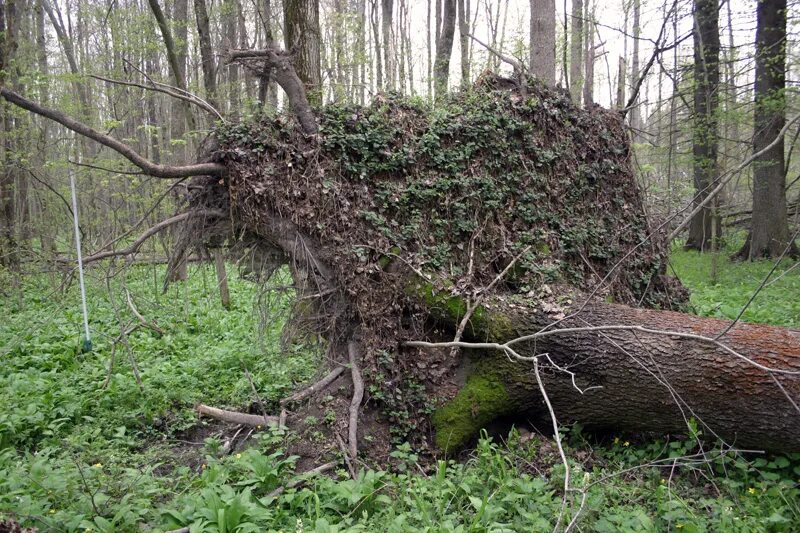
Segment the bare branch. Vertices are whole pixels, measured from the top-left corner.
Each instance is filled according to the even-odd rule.
[[[135,82],[120,80],[109,78],[103,76],[90,74],[89,77],[109,83],[140,88],[146,90],[162,93],[197,106],[216,118],[224,122],[222,115],[210,104],[204,100],[183,90],[179,91],[165,84],[153,85],[149,86]],[[188,94],[180,94],[184,92]]]
[[[147,174],[159,178],[181,178],[202,175],[221,176],[225,174],[226,167],[217,163],[199,163],[183,166],[170,166],[157,164],[143,157],[129,146],[114,138],[98,131],[56,110],[42,106],[5,87],[1,87],[0,94],[9,102],[21,108],[44,117],[50,119],[75,132],[91,139],[117,152],[141,169]]]
[[[316,135],[319,131],[317,121],[307,97],[305,86],[298,76],[292,62],[290,54],[281,50],[268,48],[259,50],[229,50],[228,55],[228,63],[239,62],[258,75],[265,75],[272,69],[276,81],[286,93],[292,110],[298,119],[303,130],[308,135]]]
[[[144,242],[151,237],[166,228],[194,216],[225,216],[225,211],[208,209],[204,210],[190,211],[176,215],[164,220],[148,229],[144,232],[129,246],[122,250],[101,252],[88,256],[84,260],[84,264],[112,257],[126,256],[135,254]]]
[[[279,421],[278,417],[269,417],[219,409],[202,404],[198,404],[195,409],[200,414],[219,420],[226,422],[241,424],[252,426],[263,426],[265,423],[269,425],[278,425]]]

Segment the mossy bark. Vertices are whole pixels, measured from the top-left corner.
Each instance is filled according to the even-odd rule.
[[[715,345],[697,339],[622,330],[560,333],[513,346],[520,355],[549,354],[549,358],[540,358],[541,375],[560,423],[577,421],[589,429],[633,432],[686,433],[688,418],[696,418],[706,438],[720,437],[736,447],[787,452],[800,452],[800,376],[766,372]],[[501,352],[469,351],[464,355],[469,374],[461,391],[434,414],[432,420],[440,449],[451,451],[467,443],[478,431],[497,417],[513,415],[532,419],[548,417],[531,364],[511,359]],[[561,322],[557,328],[581,328],[591,325],[640,326],[713,338],[724,330],[730,322],[667,311],[639,309],[604,303],[591,303],[577,317]],[[738,324],[720,340],[731,348],[762,366],[800,373],[800,330],[750,324]],[[482,320],[473,323],[472,340],[502,343],[523,335],[534,333],[552,321],[536,303],[497,301],[486,304]],[[445,313],[433,313],[438,320],[452,324],[458,323]],[[550,362],[575,374],[574,384],[571,375],[555,368]]]

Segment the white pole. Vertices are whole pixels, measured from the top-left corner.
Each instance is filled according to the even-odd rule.
[[[88,316],[85,287],[80,235],[77,200],[75,182],[74,170],[71,166],[68,170],[70,182],[72,201],[75,238],[77,252],[79,273],[79,279],[85,336],[84,344],[83,346],[85,351],[89,351],[92,349],[91,340],[88,322]]]

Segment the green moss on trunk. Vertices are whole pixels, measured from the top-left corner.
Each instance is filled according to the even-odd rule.
[[[465,385],[458,393],[455,398],[437,410],[432,417],[432,423],[436,433],[435,440],[438,447],[445,452],[456,450],[464,446],[487,424],[499,416],[506,414],[512,407],[506,388],[496,375],[476,373],[470,376]]]

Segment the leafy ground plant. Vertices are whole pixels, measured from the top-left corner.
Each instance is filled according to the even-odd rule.
[[[161,295],[161,271],[138,266],[111,283],[112,300],[102,272],[94,269],[89,280],[90,324],[95,336],[95,351],[80,354],[80,319],[76,287],[61,293],[48,277],[31,277],[0,303],[6,321],[0,332],[0,516],[45,531],[165,531],[185,526],[197,532],[296,531],[484,532],[552,530],[561,504],[564,470],[549,440],[513,431],[509,437],[483,435],[472,453],[461,459],[423,463],[408,445],[399,445],[392,454],[393,467],[383,470],[362,469],[354,480],[343,468],[328,476],[302,477],[302,482],[277,494],[275,490],[299,479],[294,459],[284,453],[287,435],[272,431],[255,432],[241,450],[225,449],[225,435],[197,420],[191,406],[200,401],[243,409],[255,401],[243,369],[249,369],[262,401],[270,408],[297,383],[310,379],[314,361],[310,354],[280,345],[279,324],[258,324],[256,288],[231,274],[233,308],[226,313],[218,302],[213,271],[198,266],[187,281]],[[573,476],[587,490],[587,503],[578,523],[583,531],[793,531],[800,520],[800,455],[741,458],[709,451],[710,460],[695,461],[698,451],[693,440],[648,440],[635,435],[590,436],[573,427],[564,438]],[[704,259],[678,251],[672,255],[675,268],[693,292],[693,303],[703,313],[702,302],[730,298],[722,287],[707,284]],[[764,320],[798,326],[798,316],[781,310],[797,305],[790,293],[799,278],[787,263],[784,276],[769,288],[769,306],[754,302],[752,309],[777,309]],[[123,344],[117,344],[116,364],[104,389],[113,342],[131,317],[123,301],[128,288],[142,314],[165,332],[141,329],[128,336],[131,357]],[[769,263],[721,265],[720,280],[742,279],[738,292],[745,302],[771,267]],[[132,374],[135,360],[143,388]]]

